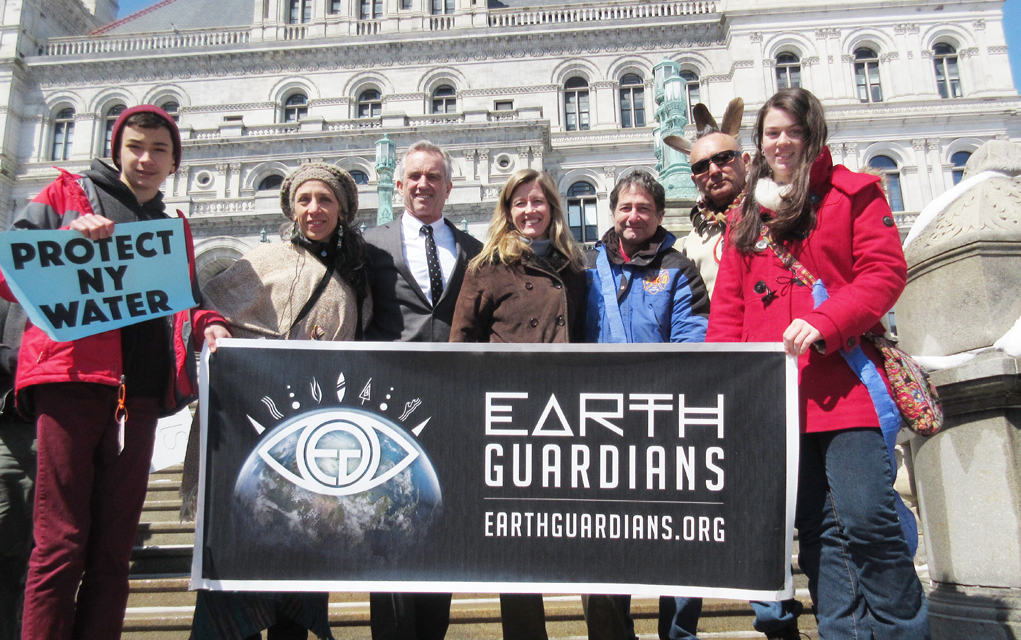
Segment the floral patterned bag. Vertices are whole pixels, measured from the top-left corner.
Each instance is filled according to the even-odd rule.
[[[941,403],[936,390],[925,371],[910,354],[896,346],[895,342],[884,336],[867,333],[864,337],[872,342],[881,353],[885,370],[893,393],[893,399],[907,427],[912,431],[923,436],[934,436],[943,427],[944,417]],[[773,239],[767,225],[761,227],[762,240],[799,281],[811,288],[817,279],[784,247]]]

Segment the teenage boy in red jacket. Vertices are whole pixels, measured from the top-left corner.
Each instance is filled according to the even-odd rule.
[[[101,639],[120,637],[128,594],[129,561],[145,496],[158,416],[172,413],[195,395],[194,362],[187,337],[193,332],[215,349],[215,339],[230,336],[224,321],[216,312],[191,310],[68,342],[55,342],[29,322],[23,338],[16,383],[17,401],[22,412],[35,417],[38,441],[38,463],[34,509],[35,547],[30,557],[24,604],[22,640]],[[151,105],[142,105],[123,111],[112,129],[111,151],[114,168],[97,159],[81,177],[64,172],[15,218],[13,229],[47,229],[70,228],[95,241],[112,235],[116,224],[167,218],[159,187],[181,162],[181,141],[177,125],[167,113]],[[196,302],[201,298],[195,280],[190,231],[184,223]],[[0,282],[0,294],[11,297],[6,282]],[[117,418],[125,415],[122,451],[120,445],[122,426]],[[118,407],[118,396],[123,393],[124,406]]]

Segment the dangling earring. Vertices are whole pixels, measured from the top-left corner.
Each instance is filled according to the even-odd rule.
[[[344,227],[341,226],[338,230],[336,244],[338,257],[341,253],[343,245],[344,233]]]

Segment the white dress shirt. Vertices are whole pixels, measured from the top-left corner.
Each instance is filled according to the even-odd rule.
[[[404,256],[409,269],[429,302],[433,305],[426,252],[425,236],[422,231],[423,223],[405,211],[402,215],[402,233]],[[445,289],[456,264],[456,245],[453,233],[442,218],[431,224],[439,261],[443,283]]]

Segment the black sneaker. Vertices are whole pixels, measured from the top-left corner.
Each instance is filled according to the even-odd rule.
[[[794,628],[789,628],[765,634],[767,639],[768,640],[802,640],[802,636],[796,627]]]

